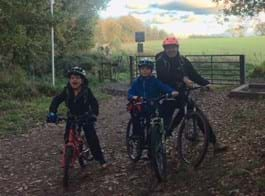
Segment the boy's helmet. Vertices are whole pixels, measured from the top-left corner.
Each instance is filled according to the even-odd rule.
[[[76,66],[72,67],[69,71],[68,69],[68,77],[69,77],[73,74],[83,76],[81,77],[86,78],[86,74],[85,70],[80,67]]]
[[[142,59],[144,60],[140,60],[138,66],[139,68],[143,67],[147,67],[153,70],[154,66],[154,64],[151,60],[147,59]]]
[[[177,38],[172,36],[168,37],[163,41],[163,47],[167,45],[177,45],[178,47],[179,43],[179,42]]]

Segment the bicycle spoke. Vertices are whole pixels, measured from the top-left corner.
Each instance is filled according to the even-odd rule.
[[[204,157],[207,150],[208,145],[208,141],[207,132],[205,124],[203,124],[203,120],[199,114],[194,112],[193,116],[185,121],[185,125],[179,133],[178,146],[181,158],[184,162],[195,167],[197,167],[202,161]],[[201,124],[200,126],[198,125]]]

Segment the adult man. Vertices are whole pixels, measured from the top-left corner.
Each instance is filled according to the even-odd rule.
[[[176,102],[165,102],[161,112],[164,114],[164,118],[166,126],[168,125],[175,108],[180,108],[180,112],[178,114],[174,123],[175,127],[180,121],[185,112],[182,109],[183,94],[186,87],[191,87],[193,82],[194,82],[202,86],[206,86],[210,88],[210,84],[209,81],[200,76],[197,72],[193,67],[189,60],[183,56],[180,55],[179,50],[179,44],[178,40],[174,37],[170,36],[163,41],[163,45],[164,51],[157,54],[156,57],[156,70],[157,76],[159,80],[173,88],[179,92],[179,96],[177,97]],[[215,152],[219,152],[225,150],[226,150],[226,146],[222,145],[216,141],[216,137],[209,123],[209,132],[210,136],[209,140],[214,146]],[[171,135],[172,130],[167,129],[167,135]]]

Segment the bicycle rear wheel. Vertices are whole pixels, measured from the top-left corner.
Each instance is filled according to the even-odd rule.
[[[129,157],[132,161],[137,162],[141,157],[143,149],[142,148],[142,142],[140,137],[135,137],[133,134],[133,127],[132,120],[130,119],[127,126],[126,137],[126,139],[127,153]]]
[[[206,120],[199,112],[191,112],[185,117],[181,124],[178,136],[177,148],[179,157],[183,161],[187,164],[193,166],[191,167],[197,168],[202,162],[207,152],[208,144],[209,143],[208,138],[208,129],[207,125]]]
[[[167,164],[166,151],[166,147],[162,137],[163,137],[161,133],[161,129],[160,125],[156,125],[153,127],[151,127],[151,150],[150,148],[151,162],[152,166],[159,181],[163,181],[166,179],[167,175]]]
[[[69,169],[70,169],[73,156],[73,147],[69,146],[68,145],[65,149],[64,160],[64,169],[63,184],[64,187],[68,187],[69,181]]]

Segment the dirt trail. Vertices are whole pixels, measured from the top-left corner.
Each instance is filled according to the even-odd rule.
[[[27,133],[19,136],[9,136],[0,140],[0,195],[95,195],[99,196],[118,195],[190,195],[265,195],[265,170],[264,166],[265,154],[264,124],[265,120],[265,101],[228,99],[226,90],[212,93],[204,94],[200,98],[202,107],[207,113],[216,132],[218,139],[229,145],[229,151],[225,153],[214,156],[210,146],[208,155],[201,168],[196,171],[192,171],[180,165],[173,152],[169,156],[169,174],[167,183],[158,184],[149,166],[149,162],[141,160],[136,164],[132,164],[126,155],[125,138],[125,131],[129,116],[125,109],[126,101],[125,97],[113,97],[109,100],[100,103],[100,114],[97,124],[97,130],[106,158],[111,165],[108,169],[102,170],[97,162],[91,162],[83,171],[77,166],[71,179],[71,187],[65,191],[62,186],[62,171],[60,164],[64,125],[47,125],[33,129]],[[169,146],[175,142],[172,138]]]

